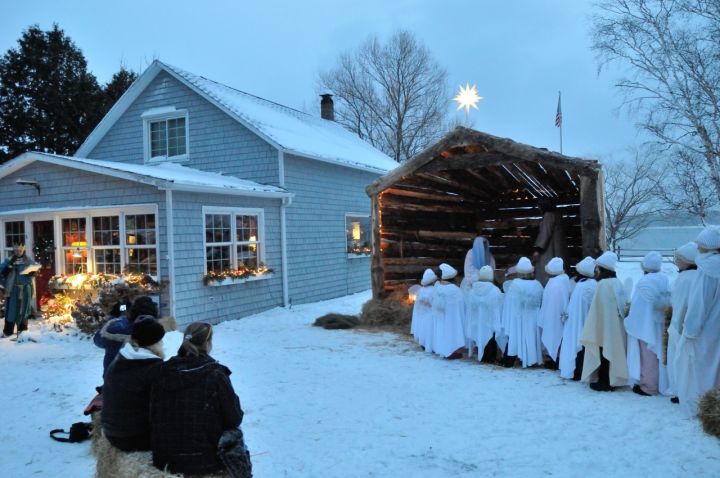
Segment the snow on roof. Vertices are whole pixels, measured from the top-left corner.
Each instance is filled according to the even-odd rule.
[[[384,173],[389,171],[399,165],[394,160],[333,121],[326,120],[258,97],[158,61],[160,66],[174,76],[195,88],[222,107],[226,108],[243,123],[285,151],[323,161]]]
[[[73,168],[153,185],[159,188],[187,191],[212,192],[222,194],[230,194],[271,197],[289,197],[293,195],[283,188],[258,183],[216,173],[203,171],[173,163],[161,163],[154,165],[144,165],[106,161],[44,153],[26,153],[4,165],[0,170],[0,177],[4,176],[13,172],[36,160]]]

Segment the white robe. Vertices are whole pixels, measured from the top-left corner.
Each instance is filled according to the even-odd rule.
[[[540,314],[539,326],[542,330],[541,335],[541,341],[553,361],[557,361],[558,357],[558,353],[563,334],[564,320],[570,296],[570,282],[569,277],[565,274],[560,274],[549,279],[544,289]]]
[[[673,285],[671,294],[672,316],[668,332],[667,368],[668,384],[668,394],[673,395],[677,395],[677,368],[676,364],[677,350],[677,344],[683,331],[685,318],[688,306],[688,299],[692,283],[696,278],[698,273],[696,269],[680,271]]]
[[[427,351],[431,351],[433,331],[432,302],[434,294],[434,285],[430,285],[421,287],[417,294],[413,308],[411,332],[419,344],[424,347]]]
[[[577,354],[582,348],[580,341],[585,322],[597,285],[597,280],[589,278],[576,284],[574,288],[567,307],[568,318],[564,325],[563,331],[562,346],[560,353],[559,364],[560,374],[562,378],[570,379],[574,376]]]
[[[597,372],[601,364],[601,355],[600,348],[602,348],[602,356],[610,362],[609,371],[609,377],[610,385],[614,387],[626,385],[628,380],[628,373],[626,351],[627,340],[623,322],[627,300],[623,286],[617,278],[609,278],[598,281],[596,289],[584,326],[580,341],[585,348],[582,376],[584,383],[597,380]]]
[[[504,294],[491,282],[475,282],[466,298],[466,318],[468,326],[466,333],[466,337],[474,342],[478,348],[478,359],[482,358],[482,352],[494,335],[499,346],[504,349],[507,339],[503,340],[501,323]]]
[[[678,395],[682,412],[687,416],[694,416],[697,412],[698,400],[709,390],[720,387],[720,253],[707,253],[696,256],[698,274],[691,287],[682,335],[677,345],[677,379]]]
[[[629,378],[631,384],[639,383],[641,374],[640,351],[639,339],[647,343],[648,350],[657,356],[659,364],[659,380],[658,389],[662,394],[667,392],[667,377],[665,367],[662,362],[663,352],[663,332],[665,321],[664,311],[670,306],[670,292],[669,281],[666,275],[660,272],[652,272],[644,275],[637,283],[632,297],[630,310],[624,322],[627,334],[627,357]]]
[[[465,296],[459,287],[453,284],[438,283],[435,287],[435,293],[432,302],[432,310],[434,326],[434,332],[432,346],[433,351],[444,357],[448,357],[465,345],[465,336],[463,327],[465,315]]]
[[[505,297],[502,316],[502,326],[508,337],[508,356],[518,356],[522,361],[523,367],[543,363],[542,348],[538,326],[539,315],[542,302],[543,286],[536,280],[514,279]]]

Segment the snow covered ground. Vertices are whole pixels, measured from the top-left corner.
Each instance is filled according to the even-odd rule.
[[[581,383],[562,381],[556,373],[539,369],[506,369],[470,361],[446,361],[425,353],[411,341],[390,334],[355,331],[328,331],[310,326],[314,319],[326,312],[358,313],[369,292],[320,303],[296,306],[292,310],[276,309],[237,321],[222,323],[216,329],[213,356],[233,369],[232,380],[246,413],[243,428],[252,453],[256,477],[294,477],[599,476],[720,476],[720,441],[703,434],[697,421],[683,419],[667,398],[638,396],[627,390],[597,394]],[[102,353],[89,340],[36,333],[39,343],[0,341],[2,380],[0,399],[0,441],[4,446],[0,467],[5,477],[56,476],[91,477],[95,467],[89,444],[61,444],[48,439],[48,430],[83,420],[82,410],[101,381]]]

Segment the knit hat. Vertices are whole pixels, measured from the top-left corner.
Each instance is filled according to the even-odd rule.
[[[601,256],[596,259],[596,265],[611,271],[615,271],[616,266],[618,259],[617,255],[613,252],[609,251],[605,251]]]
[[[426,286],[431,284],[437,281],[437,277],[436,274],[432,271],[433,270],[429,268],[424,271],[421,282],[421,285]]]
[[[591,278],[595,276],[596,261],[589,256],[586,257],[576,265],[576,271],[580,274],[587,277]]]
[[[531,262],[527,257],[521,257],[516,266],[516,272],[519,274],[529,274],[534,271],[534,267]]]
[[[563,259],[558,257],[554,257],[547,263],[545,267],[545,271],[550,275],[556,276],[562,274],[564,271],[564,263]]]
[[[162,325],[152,316],[143,315],[137,318],[133,325],[131,337],[136,344],[141,347],[148,347],[161,341],[165,334],[165,331]]]
[[[676,249],[675,254],[676,259],[679,259],[686,263],[691,264],[695,264],[695,259],[698,254],[698,246],[696,242],[690,242]]]
[[[454,278],[457,274],[457,270],[455,269],[451,266],[445,263],[444,263],[439,266],[439,267],[441,271],[441,279],[444,280],[450,279]]]
[[[483,281],[489,282],[493,281],[494,277],[494,273],[492,267],[487,265],[484,265],[479,271],[478,276],[478,280]]]
[[[720,249],[720,228],[716,226],[709,226],[704,229],[698,236],[695,242],[701,247],[705,249],[711,250]]]
[[[657,251],[652,251],[646,254],[641,263],[643,270],[647,272],[657,272],[661,270],[662,262],[662,257]]]

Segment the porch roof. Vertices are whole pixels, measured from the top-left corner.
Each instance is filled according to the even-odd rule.
[[[28,152],[0,166],[0,179],[36,161],[48,163],[145,184],[165,190],[274,198],[288,198],[294,195],[282,188],[224,175],[195,169],[172,163],[164,163],[153,165],[144,165],[105,161],[37,152]]]

